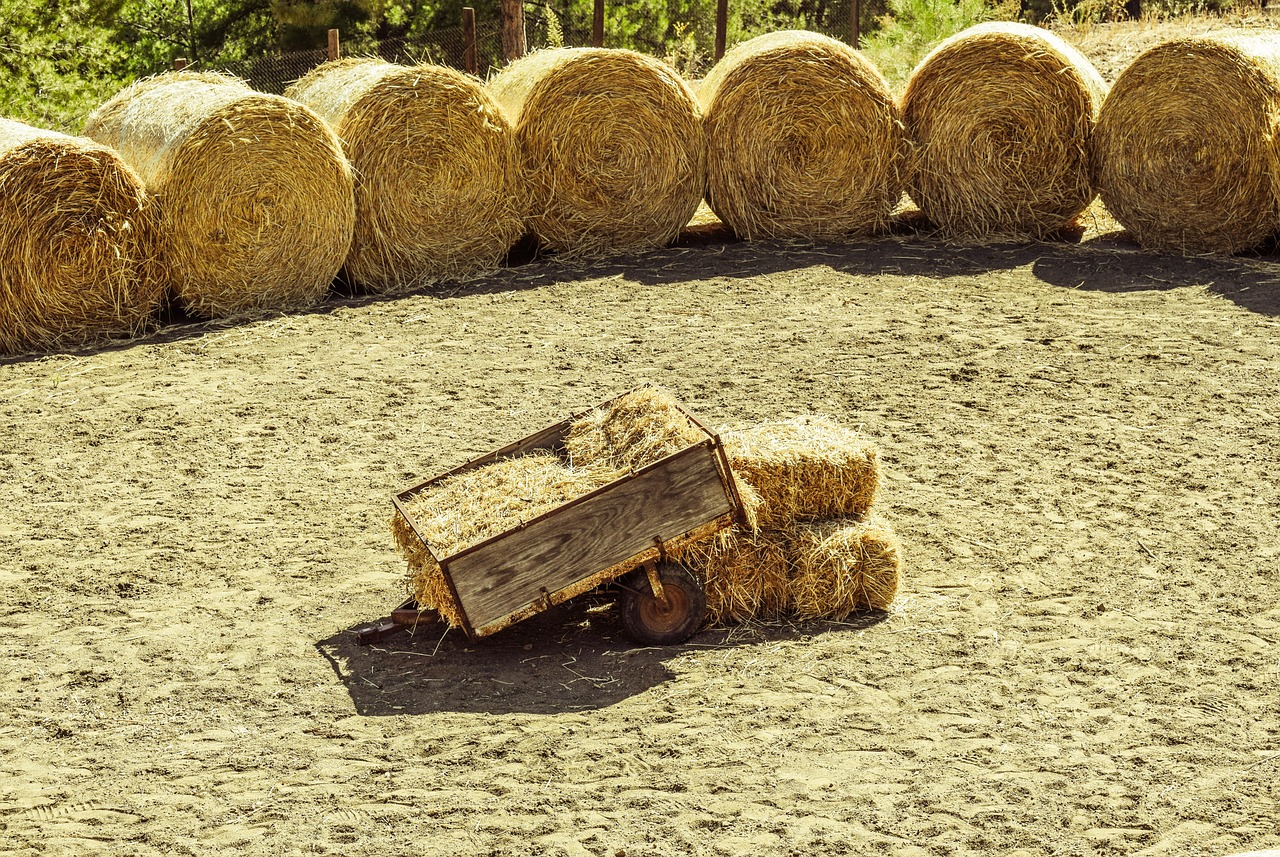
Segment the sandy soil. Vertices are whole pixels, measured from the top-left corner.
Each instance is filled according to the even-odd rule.
[[[730,244],[714,238],[582,271],[545,261],[510,269],[464,289],[392,300],[336,299],[316,312],[228,326],[179,326],[116,349],[0,362],[0,664],[0,850],[17,854],[802,854],[1211,855],[1280,845],[1280,456],[1280,290],[1275,257],[1198,261],[1143,255],[1117,238],[1022,247],[957,248],[917,235],[849,247]],[[402,598],[402,569],[388,531],[391,493],[641,382],[663,383],[712,425],[821,412],[861,428],[880,443],[887,473],[883,509],[905,540],[908,568],[896,609],[845,622],[707,630],[675,649],[633,649],[607,603],[587,598],[476,644],[436,627],[362,650],[344,629],[384,614]]]

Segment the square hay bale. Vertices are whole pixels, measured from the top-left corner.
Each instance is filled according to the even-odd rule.
[[[874,516],[865,521],[836,520],[797,525],[788,533],[790,550],[794,565],[789,587],[790,611],[798,618],[827,618],[839,620],[858,609],[887,610],[896,595],[899,586],[902,560],[900,542],[887,520]]]
[[[694,546],[676,555],[676,559],[691,569],[704,583],[706,595],[707,624],[716,625],[781,618],[788,606],[790,571],[791,565],[786,534],[774,531],[750,532],[735,528],[718,537]]]
[[[605,468],[620,473],[633,472],[707,438],[705,433],[696,426],[671,393],[657,387],[645,386],[624,394],[605,406],[596,408],[572,422],[566,434],[564,446],[569,461],[574,467]]]
[[[810,416],[783,421],[763,423],[741,431],[720,432],[733,470],[741,483],[748,483],[759,498],[754,511],[757,526],[762,529],[781,529],[797,521],[864,516],[874,503],[879,488],[880,472],[877,447],[858,433],[823,416]]]

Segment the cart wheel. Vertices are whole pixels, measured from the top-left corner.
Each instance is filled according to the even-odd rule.
[[[647,576],[643,570],[630,575],[622,606],[622,619],[625,632],[634,642],[659,645],[675,644],[687,640],[701,625],[705,617],[706,597],[702,585],[685,567],[671,563],[660,565],[659,573],[667,603],[666,607],[653,595]]]

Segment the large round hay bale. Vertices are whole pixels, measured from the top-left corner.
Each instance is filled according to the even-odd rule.
[[[800,31],[781,31],[753,38],[729,51],[698,87],[708,139],[708,203],[723,222],[742,238],[784,237],[827,238],[870,233],[884,226],[902,194],[903,132],[895,102],[881,73],[855,49],[826,36]]]
[[[637,251],[670,243],[688,222],[704,194],[706,178],[705,136],[696,97],[676,72],[656,59],[623,49],[569,48],[535,52],[515,61],[486,85],[506,111],[514,126],[520,160],[529,195],[529,229],[555,250],[576,254]]]
[[[1092,142],[1096,181],[1105,206],[1142,246],[1155,250],[1190,253],[1231,253],[1255,247],[1277,231],[1277,152],[1275,116],[1280,115],[1280,34],[1224,34],[1171,41],[1143,53],[1119,76],[1102,109]]]
[[[319,301],[338,272],[350,247],[354,218],[352,173],[335,135],[313,111],[290,99],[255,92],[233,78],[207,74],[170,73],[134,84],[90,115],[85,134],[117,150],[142,178],[160,206],[166,263],[177,297],[192,314],[212,317],[303,306]]]
[[[86,344],[111,335],[134,335],[144,328],[165,296],[165,283],[155,255],[155,211],[140,178],[111,151],[91,141],[0,119],[0,354]]]
[[[1017,23],[993,22],[974,26],[942,42],[912,71],[902,100],[902,118],[912,145],[907,192],[929,220],[949,234],[968,237],[1044,237],[1075,220],[1094,199],[1089,160],[1089,138],[1106,89],[1103,80],[1084,56],[1056,36],[1040,28]]]
[[[355,172],[356,219],[354,237],[346,265],[346,276],[370,291],[389,293],[497,268],[505,253],[523,232],[523,210],[513,136],[504,114],[475,79],[451,69],[427,64],[410,68],[371,59],[348,59],[322,65],[288,89],[285,94],[315,110],[337,133]]]

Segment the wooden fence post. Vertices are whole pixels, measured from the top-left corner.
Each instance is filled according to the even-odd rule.
[[[330,62],[340,58],[340,32],[337,28],[328,30],[327,58]]]
[[[714,60],[718,62],[723,56],[726,49],[728,6],[727,0],[717,0],[715,23],[715,51]]]
[[[860,0],[851,0],[851,32],[850,43],[855,49],[859,49],[860,35]]]
[[[188,67],[188,60],[184,57],[176,57],[173,62],[173,71],[182,71]]]
[[[463,55],[465,71],[470,74],[477,75],[478,71],[475,19],[475,11],[473,7],[462,7],[462,19],[464,50]]]
[[[500,27],[502,39],[504,57],[508,62],[522,57],[527,50],[524,16],[523,0],[500,0]]]
[[[604,0],[594,0],[592,35],[592,42],[593,46],[599,48],[604,46]]]

